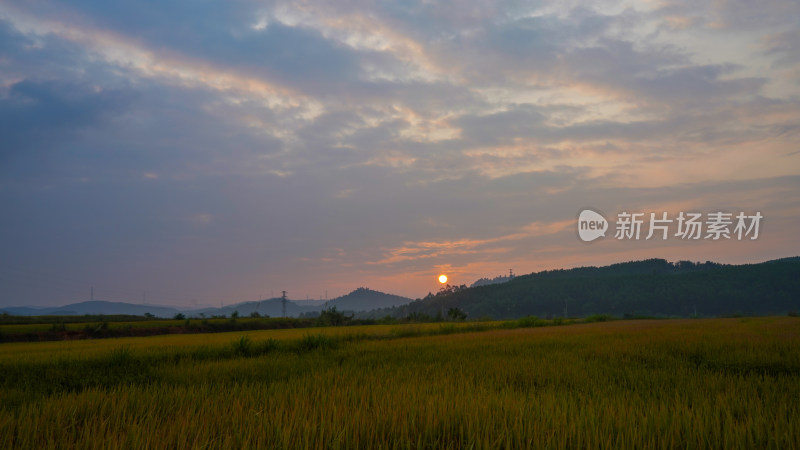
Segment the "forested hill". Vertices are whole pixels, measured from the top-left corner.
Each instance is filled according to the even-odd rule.
[[[328,306],[335,307],[340,311],[364,311],[379,308],[383,308],[402,305],[409,303],[411,299],[395,295],[385,293],[362,287],[353,291],[346,295],[331,300]]]
[[[472,318],[489,317],[497,319],[522,317],[529,315],[546,317],[570,316],[577,317],[598,314],[645,316],[706,316],[783,314],[800,310],[800,260],[788,259],[757,264],[732,266],[714,263],[668,262],[661,258],[606,266],[547,271],[517,277],[506,283],[470,288],[451,288],[404,306],[372,312],[371,316],[391,315],[397,317],[422,314],[433,316],[447,312],[451,308],[458,308]]]

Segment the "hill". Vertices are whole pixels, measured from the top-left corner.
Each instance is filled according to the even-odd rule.
[[[300,300],[286,300],[286,315],[290,317],[298,317],[308,315],[314,316],[327,307],[335,307],[340,311],[352,311],[357,312],[403,305],[413,301],[408,298],[377,291],[361,287],[345,295],[335,298],[327,302]],[[283,313],[282,299],[277,298],[263,300],[244,302],[217,308],[209,308],[187,311],[186,314],[192,317],[221,315],[228,316],[235,312],[242,316],[248,316],[254,312],[272,317],[281,317]]]
[[[389,308],[404,305],[410,303],[412,299],[396,295],[381,292],[361,287],[345,295],[333,299],[328,303],[328,307],[335,307],[340,311],[368,311],[383,308]]]
[[[279,317],[283,317],[283,307],[281,297],[263,300],[242,302],[218,308],[206,308],[195,310],[187,311],[186,314],[191,317],[230,316],[236,311],[239,316],[246,317],[256,312],[262,316]],[[296,317],[304,312],[319,309],[319,307],[301,306],[291,300],[287,300],[286,305],[286,315],[289,317]]]
[[[723,265],[711,262],[695,263],[685,261],[671,263],[661,258],[642,261],[628,262],[602,267],[586,267],[564,270],[554,270],[519,276],[508,282],[464,289],[453,287],[401,307],[376,311],[359,317],[372,317],[446,314],[450,308],[459,308],[473,318],[488,316],[496,319],[515,318],[531,315],[542,317],[555,317],[560,316],[583,317],[594,314],[658,316],[719,316],[741,314],[754,315],[781,314],[800,310],[800,261],[789,259],[749,265]]]
[[[507,282],[513,279],[513,275],[505,276],[501,275],[493,278],[480,278],[470,285],[470,287],[475,287],[502,283]]]
[[[147,313],[153,314],[157,317],[172,317],[180,311],[176,308],[152,305],[135,304],[129,303],[96,300],[70,304],[57,307],[45,307],[41,308],[29,307],[4,307],[0,308],[0,312],[6,312],[12,315],[115,315],[134,315],[141,316]]]
[[[66,316],[75,315],[132,315],[141,316],[147,313],[163,318],[170,318],[179,313],[192,317],[230,316],[236,311],[242,318],[256,312],[262,316],[279,317],[283,316],[283,307],[281,298],[272,298],[263,300],[242,302],[217,308],[213,307],[192,310],[170,307],[95,300],[76,303],[55,307],[0,307],[0,311],[17,316],[52,315]],[[359,288],[346,295],[335,298],[327,302],[327,307],[335,306],[339,311],[367,311],[380,308],[388,308],[408,304],[412,299],[364,288]],[[303,300],[299,301],[286,300],[286,315],[290,317],[298,317],[304,314],[316,315],[326,307],[325,302]]]

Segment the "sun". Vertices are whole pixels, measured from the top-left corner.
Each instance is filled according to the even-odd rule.
[[[438,281],[442,284],[446,283],[448,279],[446,275],[443,274],[438,277]]]

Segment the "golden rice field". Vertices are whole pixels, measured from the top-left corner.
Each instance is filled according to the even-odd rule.
[[[788,449],[800,447],[800,319],[793,317],[628,321],[482,331],[427,335],[437,325],[343,327],[75,341],[0,344],[0,448],[298,448],[302,449],[353,448],[415,449],[420,448],[763,448]]]

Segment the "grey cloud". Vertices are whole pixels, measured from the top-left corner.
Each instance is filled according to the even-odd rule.
[[[74,79],[87,72],[96,69],[84,57],[86,53],[84,49],[77,45],[67,42],[49,34],[33,37],[23,34],[9,21],[0,19],[0,61],[4,61],[0,67],[0,79],[10,83],[24,77],[35,77],[41,79],[69,78]]]
[[[704,0],[706,1],[688,2],[678,1],[664,3],[659,10],[663,12],[674,15],[702,17],[706,26],[722,27],[741,30],[765,29],[796,24],[796,19],[800,13],[800,6],[797,2],[790,0],[769,0],[754,2],[743,0],[726,0],[718,1]]]
[[[570,64],[578,78],[630,94],[635,102],[637,98],[681,107],[701,103],[707,107],[709,101],[721,101],[737,95],[755,96],[767,80],[763,78],[735,78],[731,76],[737,67],[733,65],[699,65],[674,68],[668,67],[682,60],[678,55],[647,55],[633,50],[630,43],[618,41],[612,41],[603,46],[576,51],[571,57]]]
[[[510,110],[482,116],[473,115],[460,117],[456,123],[464,130],[464,136],[470,143],[482,144],[508,142],[521,137],[534,137],[547,119],[547,115],[540,108],[528,105],[520,105]]]
[[[358,81],[359,67],[359,55],[345,46],[324,38],[317,30],[301,27],[290,27],[275,21],[262,30],[252,29],[258,11],[269,6],[252,2],[238,2],[215,5],[192,2],[134,2],[111,5],[105,2],[85,1],[65,5],[55,2],[39,10],[42,15],[54,17],[77,17],[78,21],[103,29],[110,28],[122,32],[136,41],[145,43],[148,48],[169,55],[186,56],[210,61],[220,66],[268,79],[318,95],[347,88],[348,84]]]
[[[27,79],[11,85],[5,97],[0,100],[0,131],[4,141],[0,158],[7,159],[25,152],[45,152],[55,142],[76,138],[81,131],[87,128],[98,127],[123,111],[131,103],[131,95],[122,92],[92,89],[90,85],[50,80],[33,80]]]
[[[722,80],[722,76],[731,71],[725,66],[715,66],[708,65],[662,71],[652,78],[636,78],[636,86],[640,94],[646,93],[654,97],[662,99],[670,99],[681,98],[682,100],[705,101],[709,99],[719,99],[740,94],[746,94],[750,96],[757,94],[766,82],[766,78],[736,78],[729,80]]]
[[[264,31],[250,31],[242,36],[222,35],[207,37],[202,41],[189,43],[194,53],[209,57],[225,65],[244,68],[277,80],[288,86],[299,86],[303,91],[318,95],[344,88],[349,83],[357,81],[359,72],[359,60],[355,53],[322,37],[316,30],[285,26],[279,23],[272,23]]]
[[[787,31],[782,31],[769,35],[765,38],[763,43],[766,53],[777,56],[777,65],[781,67],[789,66],[795,64],[800,63],[800,30],[794,29]]]

